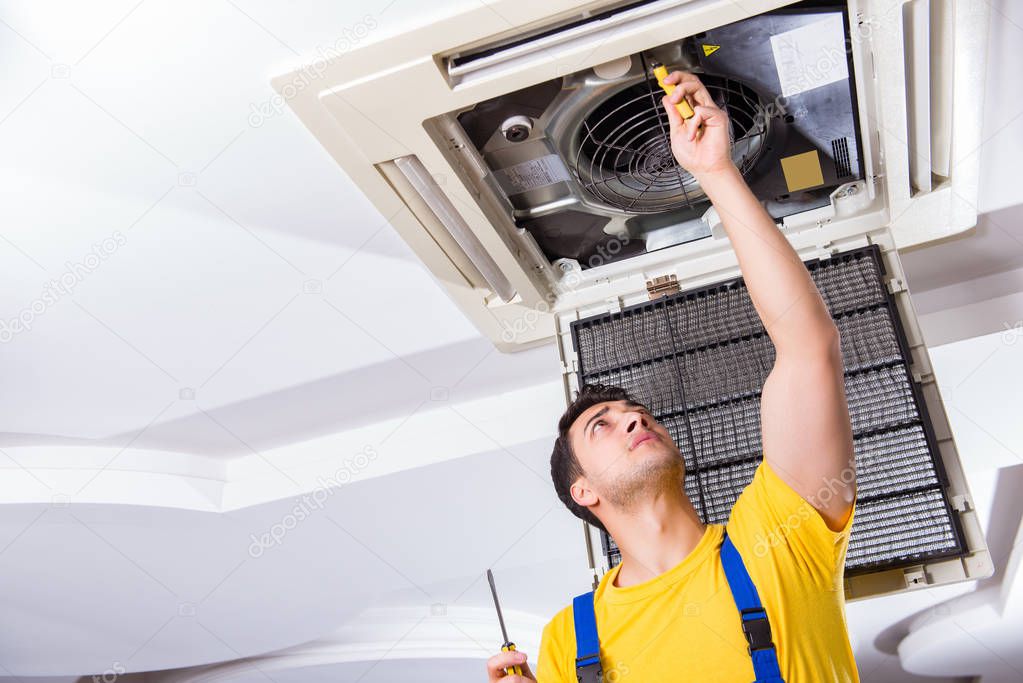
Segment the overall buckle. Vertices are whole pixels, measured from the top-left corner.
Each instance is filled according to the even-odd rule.
[[[769,620],[763,607],[742,609],[740,613],[742,625],[742,629],[748,644],[748,653],[759,650],[770,649],[774,647]],[[746,617],[755,614],[759,616]]]
[[[576,658],[576,669],[577,679],[579,683],[602,683],[603,672],[600,663],[598,654],[592,654]]]

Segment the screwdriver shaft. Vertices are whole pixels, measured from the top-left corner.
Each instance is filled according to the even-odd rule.
[[[492,571],[488,568],[487,575],[494,602],[497,612],[504,641],[508,642],[508,638],[504,621],[496,590],[496,588]]]

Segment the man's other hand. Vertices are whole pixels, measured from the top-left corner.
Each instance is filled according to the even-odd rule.
[[[535,683],[535,679],[527,663],[526,654],[518,651],[503,651],[489,658],[487,663],[488,683],[494,683],[498,681],[505,683],[522,683],[526,681],[531,681]],[[505,673],[505,670],[514,665],[518,665],[523,673],[519,675]]]

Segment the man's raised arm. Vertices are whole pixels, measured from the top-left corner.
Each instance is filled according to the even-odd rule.
[[[776,361],[764,385],[761,398],[762,441],[765,460],[774,472],[814,507],[833,531],[843,528],[855,499],[855,474],[852,432],[844,390],[843,370],[838,331],[806,267],[760,203],[756,199],[730,158],[727,115],[715,106],[708,92],[695,75],[673,72],[665,81],[679,86],[663,103],[670,117],[672,150],[679,163],[696,177],[717,210],[737,257],[750,297],[776,349]],[[674,106],[685,95],[694,106],[695,115],[684,123]]]

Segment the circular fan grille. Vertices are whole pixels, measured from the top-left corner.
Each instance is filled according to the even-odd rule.
[[[676,163],[670,145],[668,117],[661,103],[662,91],[655,80],[651,79],[615,93],[595,108],[581,124],[572,165],[584,189],[597,200],[610,207],[632,213],[657,213],[691,206],[705,197],[694,177]],[[701,74],[701,79],[718,106],[729,115],[733,159],[744,176],[761,156],[767,129],[765,106],[755,91],[737,80]]]

